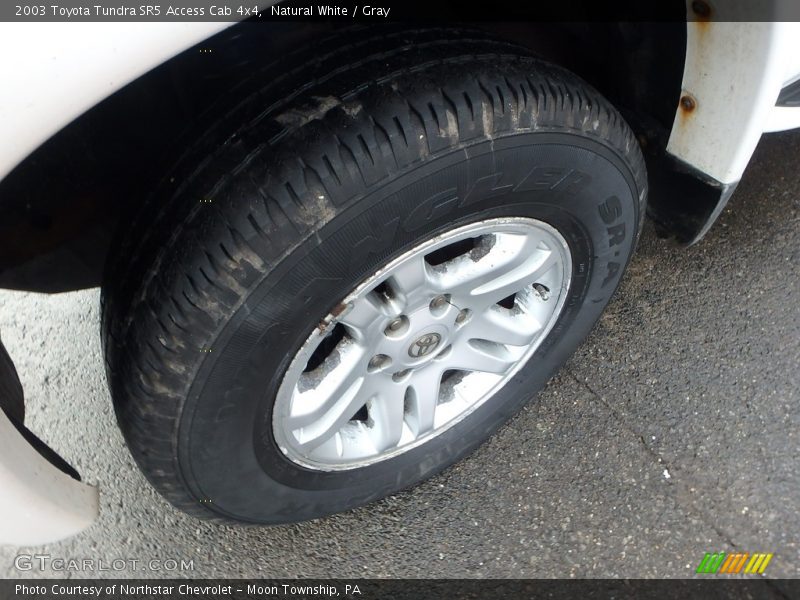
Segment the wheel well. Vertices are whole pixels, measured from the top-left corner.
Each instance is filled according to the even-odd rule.
[[[59,292],[101,285],[105,260],[116,234],[197,135],[254,87],[260,69],[292,49],[312,42],[333,31],[333,25],[324,23],[241,23],[202,43],[214,52],[202,52],[196,45],[134,81],[75,120],[39,148],[0,183],[0,287],[47,292]],[[665,23],[509,24],[487,23],[476,27],[528,47],[545,59],[563,66],[587,80],[621,110],[647,151],[661,152],[665,146],[679,96],[685,54],[686,32],[684,22]]]

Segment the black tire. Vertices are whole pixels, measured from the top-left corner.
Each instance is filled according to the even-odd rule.
[[[4,410],[9,417],[21,424],[24,422],[25,409],[23,389],[13,362],[11,358],[8,354],[1,340],[0,341],[0,409]]]
[[[462,32],[456,36],[435,31],[381,35],[348,44],[332,39],[315,51],[315,58],[256,92],[208,134],[156,198],[162,208],[147,207],[127,235],[111,265],[103,296],[103,328],[109,379],[119,423],[135,459],[151,483],[175,506],[198,517],[269,524],[305,520],[353,508],[420,482],[474,450],[537,392],[583,341],[613,293],[633,252],[644,213],[647,175],[637,142],[618,112],[592,88],[572,74],[527,55],[525,49]],[[573,284],[563,314],[528,364],[492,401],[432,441],[389,460],[351,471],[327,472],[307,470],[286,459],[272,439],[270,413],[281,373],[314,326],[363,279],[412,245],[441,231],[492,216],[532,216],[555,227],[568,242],[573,258]]]

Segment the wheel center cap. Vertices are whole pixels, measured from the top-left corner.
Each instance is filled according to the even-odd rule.
[[[408,347],[408,355],[415,359],[423,358],[434,353],[441,344],[442,337],[439,333],[431,332],[420,336]]]

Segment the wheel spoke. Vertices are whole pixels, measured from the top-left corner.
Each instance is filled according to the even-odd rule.
[[[432,430],[435,425],[435,416],[440,394],[440,388],[443,371],[435,365],[431,365],[414,374],[410,381],[408,399],[409,408],[408,421],[413,434],[418,437]]]
[[[298,440],[305,446],[312,448],[326,441],[347,423],[366,401],[365,384],[367,377],[363,370],[364,351],[351,341],[339,345],[333,352],[317,369],[304,375],[293,398],[292,413],[287,419],[287,427],[297,433]]]
[[[544,274],[558,262],[557,254],[551,251],[544,250],[523,259],[519,259],[519,264],[509,268],[508,271],[472,290],[471,295],[481,306],[490,303],[495,303],[519,291],[535,282],[537,278]]]
[[[432,281],[430,268],[422,255],[418,255],[398,266],[392,273],[388,283],[397,296],[396,300],[403,309],[413,303],[415,299],[421,296],[429,297]]]
[[[511,310],[492,304],[485,310],[471,318],[462,335],[470,339],[481,339],[504,345],[525,346],[531,343],[541,329],[541,324],[538,319],[518,306]]]
[[[329,440],[347,424],[364,404],[363,378],[357,385],[350,389],[334,403],[330,410],[326,412],[318,419],[296,431],[300,448],[307,452],[312,451]],[[289,428],[295,424],[290,420]]]
[[[380,300],[376,294],[371,293],[353,301],[351,306],[347,309],[345,313],[338,318],[338,322],[345,326],[353,338],[360,342],[364,342],[369,336],[369,332],[375,327],[377,323],[386,318],[381,308]]]
[[[484,372],[495,374],[504,374],[517,360],[504,345],[482,340],[466,340],[454,346],[451,354],[443,361],[449,369]]]
[[[534,282],[536,278],[544,274],[558,262],[558,253],[545,247],[539,238],[531,235],[501,233],[494,236],[494,244],[476,261],[473,255],[461,256],[448,263],[447,269],[437,272],[437,285],[451,293],[455,304],[461,307],[480,309],[497,302],[517,292]]]
[[[404,424],[404,394],[406,386],[387,382],[369,401],[368,408],[371,424],[369,428],[369,434],[376,451],[381,452],[396,447],[399,443],[403,434]]]

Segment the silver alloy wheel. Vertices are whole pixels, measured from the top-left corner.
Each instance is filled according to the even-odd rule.
[[[490,398],[517,373],[548,334],[563,309],[572,273],[571,255],[565,239],[549,224],[530,218],[494,218],[454,229],[416,246],[378,271],[355,289],[311,333],[290,364],[278,390],[273,413],[273,432],[280,450],[294,463],[316,470],[333,471],[357,468],[396,456],[434,438],[466,417]]]

